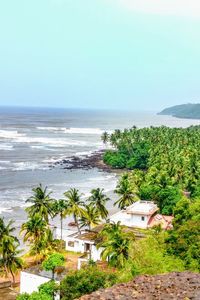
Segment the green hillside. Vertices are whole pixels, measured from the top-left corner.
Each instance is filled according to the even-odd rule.
[[[200,119],[200,104],[190,104],[190,103],[188,104],[178,105],[171,107],[165,109],[158,114],[163,115],[171,115],[175,117],[182,118],[199,119]]]

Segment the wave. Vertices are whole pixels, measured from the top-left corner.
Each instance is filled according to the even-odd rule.
[[[54,149],[47,147],[49,146],[37,145],[32,145],[31,147],[32,149],[36,149],[50,151],[54,151]]]
[[[33,162],[17,162],[13,164],[13,166],[12,170],[16,171],[33,170],[40,169],[45,170],[49,169],[48,166],[42,165],[44,164],[40,164]]]
[[[36,143],[45,144],[49,147],[55,147],[74,146],[88,146],[88,141],[84,141],[68,139],[56,138],[37,137],[29,137],[25,136],[27,137],[19,137],[14,141],[17,143]],[[89,143],[90,146],[98,146],[103,144],[100,142]]]
[[[15,130],[15,131],[4,130],[0,130],[0,138],[11,139],[13,139],[24,136],[26,135],[22,133],[19,133],[19,132]]]
[[[79,128],[73,127],[69,128],[61,127],[35,127],[39,130],[44,130],[48,131],[59,132],[59,131],[64,133],[75,134],[90,134],[101,135],[103,132],[104,131],[98,128]]]
[[[9,151],[13,150],[13,146],[9,144],[0,144],[0,150],[4,150]]]
[[[77,152],[76,151],[75,156],[83,157],[81,156],[91,156],[92,155],[94,151],[83,151],[81,152]]]

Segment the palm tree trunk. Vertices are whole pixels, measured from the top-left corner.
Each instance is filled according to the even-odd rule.
[[[63,238],[62,239],[63,234],[62,236],[63,226],[63,221],[62,212],[60,216],[61,226],[61,241]]]
[[[77,226],[78,233],[81,234],[80,228],[78,223],[76,215],[74,213],[74,221]]]
[[[10,270],[10,271],[12,278],[12,285],[16,284],[15,283],[15,278],[14,274],[12,270]]]

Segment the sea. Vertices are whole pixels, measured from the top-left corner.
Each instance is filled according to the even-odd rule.
[[[140,128],[142,127],[166,125],[172,127],[185,127],[200,124],[200,120],[184,119],[180,119],[169,116],[156,115],[156,112],[145,112],[90,110],[68,109],[30,108],[0,107],[0,217],[7,219],[14,219],[17,227],[27,219],[23,209],[27,206],[26,199],[31,196],[32,188],[37,186],[40,182],[43,186],[47,186],[53,197],[57,199],[63,198],[63,193],[71,188],[78,188],[84,200],[88,197],[91,189],[99,187],[103,189],[112,198],[116,197],[113,192],[117,183],[118,175],[114,173],[109,173],[101,171],[95,168],[88,170],[67,170],[57,163],[56,167],[51,167],[55,163],[74,156],[84,156],[92,153],[105,147],[101,140],[101,136],[104,131],[112,132],[115,129],[120,129],[129,128],[135,125]]]

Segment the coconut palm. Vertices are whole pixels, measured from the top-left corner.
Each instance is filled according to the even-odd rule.
[[[39,254],[44,248],[47,248],[52,241],[52,236],[51,231],[48,225],[44,219],[42,219],[40,214],[36,213],[34,216],[29,218],[27,222],[22,224],[20,233],[25,235],[24,236],[24,242],[28,242],[30,244],[30,248],[31,252],[35,254]]]
[[[26,208],[27,213],[28,211],[29,216],[33,216],[38,213],[39,214],[40,214],[43,219],[48,223],[49,221],[49,216],[53,217],[53,212],[52,207],[54,199],[50,197],[50,196],[52,192],[47,192],[47,187],[43,188],[41,184],[39,184],[39,186],[35,188],[32,189],[33,193],[33,195],[25,201],[28,203],[32,204],[31,206]]]
[[[14,221],[10,220],[7,225],[5,223],[3,218],[0,218],[0,269],[4,271],[5,274],[11,273],[13,280],[13,284],[14,282],[14,273],[19,269],[22,267],[22,260],[17,256],[20,252],[18,249],[19,245],[19,241],[16,236],[13,235],[15,228],[13,225]]]
[[[59,215],[60,217],[60,224],[61,234],[60,238],[62,241],[63,233],[62,235],[63,231],[63,218],[67,215],[67,211],[68,205],[66,200],[62,199],[56,201],[54,201],[52,209],[53,211],[54,216]]]
[[[12,220],[9,221],[7,225],[5,224],[4,219],[5,218],[0,218],[0,242],[4,236],[9,236],[13,237],[17,242],[17,238],[13,235],[14,230],[15,232],[15,227],[13,227],[14,221]]]
[[[115,191],[116,194],[120,195],[120,198],[113,204],[118,206],[120,209],[124,209],[129,206],[136,201],[137,197],[136,196],[133,192],[132,187],[129,181],[128,174],[124,174],[126,175],[123,175],[116,188]]]
[[[101,139],[105,145],[109,140],[109,135],[106,131],[104,132],[103,133],[101,137]]]
[[[100,216],[99,212],[96,207],[92,206],[94,205],[88,204],[85,209],[85,213],[80,219],[80,223],[81,227],[83,227],[87,226],[90,231],[93,227],[94,227],[100,223]]]
[[[21,252],[21,250],[18,250],[18,248],[19,244],[15,242],[12,238],[12,242],[10,241],[12,243],[12,247],[6,248],[6,251],[4,251],[4,255],[0,259],[0,268],[4,269],[5,271],[5,273],[10,273],[12,277],[12,281],[14,285],[15,282],[15,274],[18,270],[22,269],[23,265],[23,261],[21,257],[19,257],[19,255]]]
[[[105,225],[104,228],[100,234],[100,236],[102,240],[97,246],[98,248],[102,247],[104,249],[101,254],[102,259],[104,260],[108,260],[109,264],[112,266],[120,268],[124,267],[126,261],[128,260],[129,256],[129,250],[131,242],[135,240],[134,234],[130,232],[125,232],[123,227],[121,225],[120,227],[120,222],[116,223],[110,223]]]
[[[108,212],[105,206],[106,202],[110,200],[110,198],[108,197],[103,193],[104,189],[96,188],[98,189],[92,189],[91,191],[91,195],[88,200],[90,204],[92,204],[98,210],[100,215],[102,219],[106,219],[108,215]]]
[[[80,228],[78,221],[78,218],[80,218],[85,215],[84,207],[84,203],[81,199],[81,194],[80,194],[78,189],[72,188],[63,194],[66,198],[67,204],[67,213],[68,215],[72,214],[79,233],[81,233]]]

